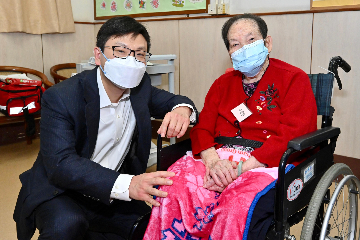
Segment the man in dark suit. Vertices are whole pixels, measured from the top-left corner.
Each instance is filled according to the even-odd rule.
[[[13,218],[17,222],[18,240],[30,239],[37,227],[40,233],[39,239],[89,239],[95,234],[110,233],[118,239],[127,239],[133,224],[138,217],[150,211],[144,200],[156,206],[160,204],[149,195],[166,197],[168,193],[155,189],[153,185],[171,185],[172,181],[168,178],[175,174],[167,171],[159,172],[145,173],[150,149],[151,135],[151,124],[150,117],[165,118],[158,132],[161,136],[180,137],[185,133],[191,119],[196,119],[196,110],[192,101],[185,97],[169,93],[151,86],[150,78],[144,69],[149,56],[150,38],[144,26],[130,17],[117,17],[109,20],[100,28],[94,53],[97,67],[93,70],[83,72],[63,82],[53,86],[44,93],[42,99],[41,140],[40,152],[32,168],[19,176],[22,183]]]

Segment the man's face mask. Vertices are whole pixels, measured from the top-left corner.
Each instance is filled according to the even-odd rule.
[[[232,60],[234,69],[242,72],[245,76],[249,77],[253,77],[259,73],[261,69],[265,62],[266,58],[269,53],[267,48],[265,47],[263,38],[254,42],[250,44],[244,46],[233,53],[231,55]]]
[[[115,85],[120,88],[124,89],[129,88],[133,88],[139,85],[141,81],[146,70],[146,65],[142,62],[138,61],[135,57],[131,56],[124,58],[117,58],[109,59],[101,52],[106,60],[104,65],[104,69],[100,66],[101,69],[106,77]]]

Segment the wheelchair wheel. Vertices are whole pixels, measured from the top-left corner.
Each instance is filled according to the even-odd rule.
[[[325,215],[320,235],[320,240],[333,239],[332,235],[342,239],[356,239],[358,212],[358,200],[360,183],[356,176],[352,175],[348,175],[342,179],[339,184],[336,188],[331,199]]]
[[[324,216],[329,203],[332,196],[341,179],[346,175],[353,175],[351,169],[346,165],[342,163],[337,163],[339,164],[335,164],[328,169],[322,177],[317,186],[313,194],[306,213],[304,221],[300,239],[302,240],[319,239],[320,235],[320,231],[324,220]],[[342,238],[329,238],[332,239],[344,239]]]

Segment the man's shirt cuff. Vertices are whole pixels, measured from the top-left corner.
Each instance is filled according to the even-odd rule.
[[[129,196],[129,186],[133,176],[134,178],[134,175],[122,174],[121,173],[115,182],[115,183],[112,189],[110,197],[111,199],[115,199],[127,201],[131,201],[130,197]]]
[[[196,123],[196,112],[193,107],[194,106],[192,106],[188,104],[179,104],[175,106],[171,109],[173,110],[178,107],[184,106],[188,107],[192,109],[192,112],[190,116],[190,122],[192,123]]]

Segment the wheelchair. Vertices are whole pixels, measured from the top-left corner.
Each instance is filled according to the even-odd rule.
[[[290,232],[290,227],[304,220],[300,239],[304,240],[315,239],[343,240],[348,239],[360,239],[357,223],[358,205],[360,183],[348,166],[342,163],[334,164],[334,153],[337,139],[340,133],[340,129],[332,126],[332,117],[335,109],[330,105],[334,78],[336,78],[340,90],[342,86],[337,70],[340,66],[346,73],[352,69],[340,56],[331,58],[328,69],[330,73],[326,74],[308,74],[316,100],[318,111],[318,115],[322,115],[322,121],[321,128],[316,131],[291,140],[288,144],[288,148],[283,155],[279,164],[275,198],[274,218],[266,236],[270,240],[278,240],[282,239],[293,240],[297,239]],[[191,142],[190,138],[162,149],[162,140],[160,135],[157,141],[158,150],[157,159],[157,171],[166,170],[187,151],[191,150]],[[303,162],[285,174],[285,170],[289,157],[294,153],[303,150],[310,152],[316,152]],[[151,213],[140,217],[133,227],[130,238],[132,240],[143,238]]]

